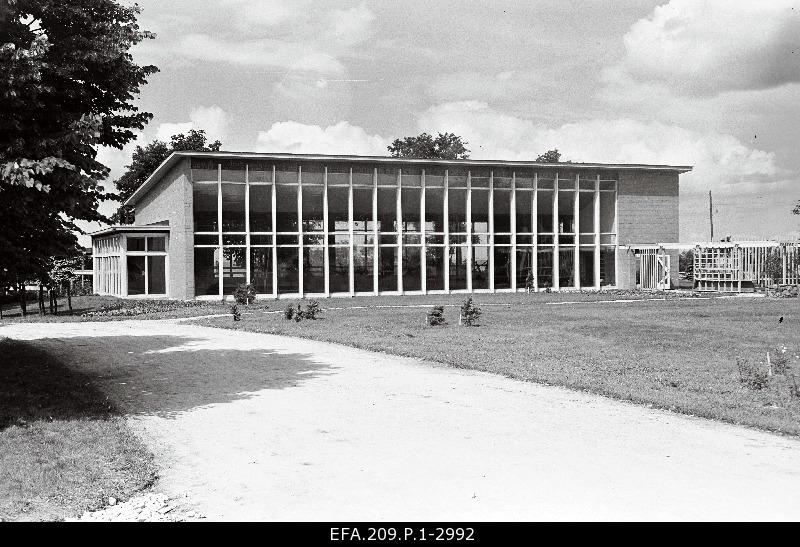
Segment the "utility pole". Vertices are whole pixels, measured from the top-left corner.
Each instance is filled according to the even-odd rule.
[[[710,241],[713,242],[714,240],[714,236],[713,213],[713,203],[711,191],[709,191],[709,208],[710,230]]]

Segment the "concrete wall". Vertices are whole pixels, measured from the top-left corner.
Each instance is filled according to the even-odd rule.
[[[650,244],[679,241],[679,228],[678,175],[674,173],[646,172],[633,172],[621,171],[618,189],[618,240],[620,245],[637,244]]]
[[[190,299],[194,297],[192,195],[190,164],[188,159],[181,159],[135,206],[135,225],[148,225],[168,222],[170,235],[168,255],[169,265],[168,294],[170,298],[181,299]]]

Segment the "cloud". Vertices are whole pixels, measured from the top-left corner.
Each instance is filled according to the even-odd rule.
[[[546,150],[558,148],[565,159],[581,162],[694,165],[693,171],[682,177],[682,192],[698,192],[712,189],[730,192],[753,190],[783,175],[776,165],[774,154],[749,147],[733,136],[710,131],[700,132],[658,122],[643,122],[631,119],[593,119],[549,127],[521,118],[500,113],[479,100],[440,104],[427,110],[418,119],[419,130],[431,132],[453,132],[464,137],[475,159],[503,159],[530,160]]]
[[[379,135],[370,135],[363,128],[352,125],[345,121],[323,128],[317,125],[309,125],[291,121],[274,123],[267,131],[260,131],[257,138],[256,151],[261,152],[273,152],[329,154],[382,155],[386,155],[388,141]]]
[[[429,94],[440,101],[452,101],[476,99],[483,100],[493,100],[513,98],[531,94],[531,90],[535,88],[543,82],[537,82],[536,76],[531,74],[524,74],[513,71],[507,71],[496,74],[488,74],[471,71],[443,74],[429,87]]]
[[[369,36],[375,16],[364,3],[349,9],[335,9],[330,12],[329,16],[333,36],[337,42],[349,45],[355,45],[364,42]]]
[[[661,85],[681,94],[713,95],[732,90],[767,89],[800,80],[800,10],[796,9],[797,0],[772,0],[760,2],[749,0],[672,0],[665,5],[657,6],[649,16],[634,23],[624,37],[625,56],[621,63],[608,68],[603,77],[607,84],[625,86],[637,83],[648,83]]]
[[[204,129],[209,140],[223,139],[227,136],[228,122],[228,115],[220,106],[214,105],[209,107],[200,106],[194,109],[190,113],[190,119],[194,129]]]

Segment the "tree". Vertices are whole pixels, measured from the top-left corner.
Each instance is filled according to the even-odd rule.
[[[561,153],[556,149],[552,149],[538,156],[535,160],[536,163],[560,163]]]
[[[132,156],[131,164],[126,166],[126,172],[114,182],[118,192],[118,199],[123,202],[129,198],[173,151],[220,151],[221,144],[218,139],[209,145],[204,129],[192,129],[186,134],[181,133],[172,136],[169,143],[159,140],[155,140],[143,147],[137,145]],[[121,204],[110,220],[116,224],[132,224],[134,220],[134,212],[132,208]]]
[[[387,148],[392,157],[435,159],[468,159],[470,152],[466,147],[467,143],[461,137],[451,133],[439,133],[435,140],[430,134],[423,133],[414,137],[406,137],[402,139],[396,139]]]
[[[98,210],[99,201],[109,198],[101,184],[109,169],[95,159],[99,146],[122,148],[152,118],[151,114],[139,111],[132,101],[157,67],[135,65],[129,52],[132,46],[154,35],[139,28],[135,18],[141,10],[136,6],[126,7],[113,0],[5,0],[5,12],[0,24],[0,254],[3,258],[2,281],[21,288],[27,280],[47,280],[55,256],[68,256],[76,249],[75,220],[108,221]]]

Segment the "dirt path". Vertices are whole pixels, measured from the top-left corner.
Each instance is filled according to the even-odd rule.
[[[126,321],[98,323],[15,324],[0,328],[0,335],[29,340],[79,366],[98,365],[98,384],[129,413],[131,422],[157,455],[163,471],[157,490],[176,497],[186,492],[195,509],[212,519],[317,520],[755,519],[800,519],[800,440],[654,410],[576,392],[311,341],[194,326],[171,321]]]

